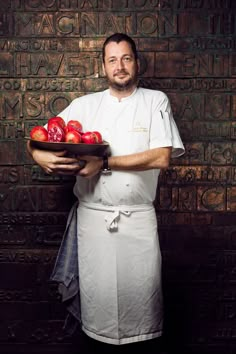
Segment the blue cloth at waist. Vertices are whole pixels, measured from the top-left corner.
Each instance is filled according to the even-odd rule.
[[[79,289],[79,275],[78,262],[77,227],[77,213],[78,201],[72,207],[69,213],[67,221],[66,227],[60,247],[58,253],[56,261],[50,279],[58,283],[58,291],[61,296],[63,302],[65,302],[68,313],[65,323],[64,327],[66,331],[72,334],[76,329],[81,322],[80,302]]]

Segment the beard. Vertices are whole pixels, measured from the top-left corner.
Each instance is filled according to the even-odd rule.
[[[121,74],[128,75],[127,71],[121,70],[113,76],[115,77],[113,78],[111,78],[107,77],[107,81],[110,87],[118,91],[124,91],[133,87],[134,86],[136,86],[138,78],[137,71],[135,72],[133,76],[128,76],[127,79],[123,79],[123,81],[116,81],[116,76],[120,75]]]

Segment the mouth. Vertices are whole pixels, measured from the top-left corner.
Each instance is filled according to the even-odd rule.
[[[126,72],[119,72],[115,74],[114,77],[116,77],[116,76],[120,78],[122,78],[128,75],[128,73]]]

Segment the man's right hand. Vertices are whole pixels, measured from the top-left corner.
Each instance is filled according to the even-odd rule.
[[[42,150],[33,148],[30,144],[30,142],[27,142],[27,149],[29,153],[35,162],[48,174],[57,174],[76,175],[82,169],[79,158],[70,157],[66,156],[67,152],[66,150],[55,152],[50,151],[46,150]]]

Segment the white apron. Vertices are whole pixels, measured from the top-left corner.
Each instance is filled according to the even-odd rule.
[[[78,210],[78,240],[80,285],[82,328],[92,338],[111,344],[124,344],[153,338],[161,335],[163,318],[162,309],[161,266],[161,257],[157,232],[155,209],[151,204],[125,207],[107,207],[97,204],[88,204],[80,203]]]

